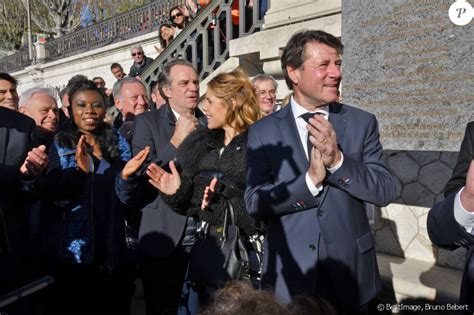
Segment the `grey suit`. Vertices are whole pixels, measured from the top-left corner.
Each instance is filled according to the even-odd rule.
[[[364,201],[383,206],[391,202],[395,196],[395,185],[393,177],[384,161],[375,116],[345,104],[333,103],[329,107],[329,120],[335,129],[339,146],[344,155],[344,162],[336,172],[327,175],[322,192],[315,199],[309,190],[304,177],[309,165],[300,139],[290,105],[251,126],[248,138],[247,185],[245,196],[248,211],[255,217],[265,220],[268,226],[265,248],[263,286],[273,287],[278,298],[287,303],[292,296],[300,294],[322,295],[346,310],[356,310],[376,296],[380,288],[379,274],[375,256],[374,241],[364,207]]]

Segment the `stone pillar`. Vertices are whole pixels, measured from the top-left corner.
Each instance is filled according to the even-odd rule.
[[[271,0],[270,8],[268,10],[265,16],[265,20],[264,27],[265,29],[278,27],[289,24],[308,20],[323,16],[330,15],[341,11],[341,0]]]
[[[38,41],[34,43],[35,47],[36,57],[36,62],[44,62],[46,58],[46,53],[45,42],[43,41]]]

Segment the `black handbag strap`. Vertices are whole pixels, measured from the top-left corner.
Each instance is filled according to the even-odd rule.
[[[224,219],[223,232],[223,239],[226,240],[227,236],[227,232],[228,222],[227,217],[228,219],[228,214],[230,215],[231,223],[229,224],[234,225],[235,225],[235,219],[234,214],[233,207],[229,200],[226,200],[227,205]]]

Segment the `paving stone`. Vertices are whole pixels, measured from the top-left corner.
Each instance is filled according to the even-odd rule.
[[[392,206],[392,210],[388,212],[389,218],[391,221],[391,227],[394,233],[397,238],[402,249],[405,249],[409,244],[414,239],[418,232],[417,220],[414,215],[406,205],[397,205],[393,207]]]
[[[453,169],[457,161],[457,159],[459,152],[453,152],[443,151],[440,156],[440,160],[452,169]]]
[[[439,160],[440,154],[440,152],[434,151],[407,151],[407,154],[412,158],[421,166],[428,164],[434,161]]]
[[[390,168],[393,172],[396,177],[400,180],[402,184],[406,184],[414,181],[417,179],[419,168],[418,164],[405,152],[401,152],[389,157],[388,162]]]
[[[420,170],[420,174],[418,179],[420,183],[421,183],[427,187],[436,194],[441,193],[443,190],[447,181],[448,181],[451,176],[452,170],[447,166],[443,163],[439,161],[436,161],[424,166]]]
[[[431,191],[424,186],[417,182],[415,182],[404,186],[402,193],[402,198],[406,204],[411,205],[421,206],[430,208],[434,205],[435,195]]]
[[[413,240],[407,247],[404,252],[406,258],[435,263],[436,259],[431,243],[431,242],[421,237],[418,237],[413,239]]]

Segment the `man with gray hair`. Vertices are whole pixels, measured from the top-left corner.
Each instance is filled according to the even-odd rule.
[[[131,54],[131,56],[134,62],[130,69],[129,76],[130,77],[136,77],[140,75],[153,61],[153,59],[145,56],[142,46],[138,45],[137,46],[133,46],[130,50]]]
[[[39,143],[48,146],[52,142],[54,135],[58,129],[59,121],[59,112],[56,99],[56,94],[54,90],[50,88],[30,88],[22,94],[19,100],[19,112],[28,116],[34,120],[37,128],[38,133]]]
[[[262,113],[265,116],[272,113],[276,110],[276,91],[278,87],[278,83],[272,76],[264,74],[259,74],[252,79],[252,83],[254,84],[259,100],[259,106]]]
[[[133,133],[133,123],[135,116],[143,113],[149,110],[149,93],[147,87],[139,80],[133,77],[126,77],[121,80],[116,82],[113,87],[113,93],[116,109],[121,113],[120,118],[117,115],[116,119],[123,119],[118,129],[130,144]],[[116,121],[114,125],[119,124]]]

